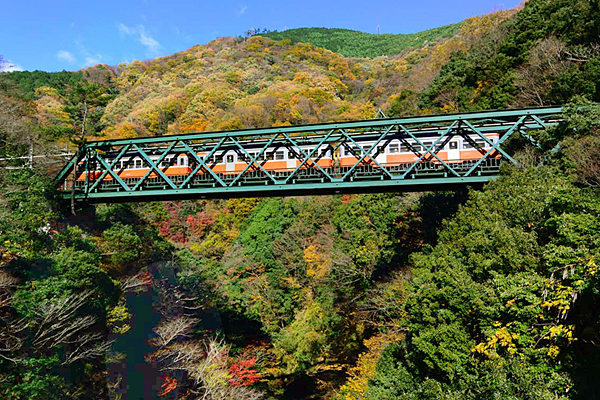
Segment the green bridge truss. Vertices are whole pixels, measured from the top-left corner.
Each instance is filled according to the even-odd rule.
[[[536,140],[529,134],[532,130],[545,129],[561,120],[563,108],[554,107],[395,118],[230,131],[90,142],[81,146],[76,154],[60,172],[56,179],[62,198],[89,203],[147,201],[198,198],[252,197],[388,191],[424,191],[449,189],[457,186],[482,184],[498,176],[500,162],[518,163],[505,150],[507,139],[519,135],[537,146]],[[448,143],[454,140],[477,155],[466,159],[449,159]],[[236,160],[242,160],[245,166],[228,173],[216,167],[225,154],[236,154]],[[268,167],[279,149],[295,159],[292,167],[275,170]],[[187,173],[176,176],[169,174],[169,162],[176,162],[181,156],[186,156]],[[408,162],[385,162],[381,155],[400,152],[399,146],[413,158]],[[125,170],[134,166],[144,175],[126,178]],[[353,156],[351,164],[340,162],[342,155]],[[329,164],[322,162],[328,153],[331,160]]]

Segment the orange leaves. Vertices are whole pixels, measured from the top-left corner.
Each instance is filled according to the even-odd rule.
[[[122,139],[133,138],[138,137],[138,130],[143,130],[138,125],[132,122],[122,122],[114,127],[109,129],[105,132],[107,140]]]
[[[172,378],[168,376],[166,376],[164,381],[162,385],[161,386],[161,391],[158,392],[157,395],[162,397],[170,393],[177,388],[178,382],[176,378]]]
[[[201,117],[196,117],[198,118],[194,118],[190,123],[180,125],[180,130],[184,133],[196,132],[200,132],[205,131],[208,124],[208,122],[205,118]]]

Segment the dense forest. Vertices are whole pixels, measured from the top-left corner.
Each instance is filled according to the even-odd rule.
[[[521,8],[475,17],[406,41],[383,35],[349,44],[340,38],[361,36],[353,31],[298,30],[239,38],[221,38],[170,56],[115,66],[99,65],[76,72],[13,72],[0,74],[0,157],[5,168],[0,169],[0,398],[13,399],[118,399],[119,377],[109,373],[107,366],[128,355],[112,352],[110,339],[129,333],[132,317],[126,298],[149,287],[161,294],[161,320],[151,333],[153,352],[145,360],[164,371],[164,382],[155,389],[159,398],[250,399],[599,399],[600,339],[598,260],[600,253],[600,7],[596,0],[529,0]],[[504,167],[500,177],[480,190],[467,189],[450,192],[319,196],[256,199],[202,200],[102,205],[78,209],[75,215],[57,199],[52,180],[61,160],[50,157],[36,161],[33,168],[18,168],[29,151],[53,155],[66,146],[94,140],[373,118],[379,108],[389,116],[540,106],[565,105],[565,121],[553,129],[535,134],[542,151],[516,139],[508,147],[522,167]],[[160,261],[176,274],[176,287],[167,286],[148,268]],[[219,310],[223,328],[211,329],[203,318],[209,310]]]
[[[305,28],[291,29],[280,32],[268,32],[261,35],[276,40],[288,39],[293,43],[307,43],[333,51],[347,57],[367,57],[371,58],[379,56],[399,54],[410,48],[421,48],[427,43],[452,36],[459,30],[459,24],[453,24],[413,34],[372,34],[345,29],[315,28]]]

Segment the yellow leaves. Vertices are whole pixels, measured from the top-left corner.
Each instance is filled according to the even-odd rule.
[[[578,340],[574,336],[575,329],[575,325],[556,325],[549,328],[548,335],[549,339],[565,338],[569,343]]]
[[[295,277],[283,277],[282,280],[283,283],[290,288],[295,289],[299,289],[302,287]]]
[[[46,96],[59,97],[58,89],[51,87],[46,86],[42,86],[37,88],[36,87],[35,92],[36,96]]]
[[[401,73],[407,73],[408,69],[408,64],[405,60],[401,60],[396,62],[394,67],[394,71]]]
[[[558,355],[560,351],[558,346],[557,346],[554,345],[549,347],[547,354],[549,356],[552,358],[554,358]]]
[[[376,367],[383,351],[388,345],[396,343],[404,339],[404,335],[394,332],[376,335],[364,341],[364,344],[367,349],[365,352],[359,355],[356,365],[348,370],[348,378],[346,382],[340,389],[340,394],[342,394],[344,400],[363,400],[368,390],[368,381],[376,374]]]
[[[474,94],[477,94],[481,92],[485,87],[489,85],[489,82],[485,81],[477,81],[477,87],[474,91]]]
[[[265,38],[261,36],[255,36],[248,38],[246,41],[246,50],[250,51],[257,52],[261,50],[265,42]]]
[[[442,109],[442,112],[445,113],[454,113],[458,112],[458,107],[456,103],[455,102],[451,102],[449,103],[444,105]]]
[[[596,262],[594,257],[591,257],[586,265],[586,273],[590,276],[594,276],[598,271],[598,266]]]
[[[304,259],[307,265],[306,271],[306,275],[311,278],[316,282],[319,282],[328,277],[331,269],[331,259],[324,254],[323,253],[322,245],[314,244],[307,247],[304,251]]]
[[[519,338],[518,334],[509,331],[510,323],[503,327],[502,328],[501,323],[496,321],[492,325],[499,329],[490,336],[487,340],[476,345],[471,351],[486,355],[490,358],[498,358],[497,349],[499,347],[505,348],[509,354],[513,355],[517,353],[517,348],[514,342]]]
[[[128,312],[128,308],[124,303],[124,301],[120,301],[116,306],[108,310],[107,315],[107,324],[110,328],[111,332],[119,334],[123,334],[130,330],[131,326],[123,322],[130,319],[132,315]]]

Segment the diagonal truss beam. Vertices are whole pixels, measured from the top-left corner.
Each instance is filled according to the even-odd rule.
[[[467,121],[464,122],[475,132],[480,136],[488,143],[490,144],[490,148],[467,172],[464,176],[468,176],[475,171],[476,168],[495,150],[500,153],[515,165],[519,165],[519,163],[509,156],[505,151],[500,148],[500,145],[513,134],[513,132],[519,128],[520,124],[524,121],[526,117],[525,116],[520,118],[518,122],[513,125],[498,141],[495,145],[492,141],[491,141],[480,132]]]
[[[437,153],[439,150],[435,151],[438,144],[440,142],[444,139],[450,140],[452,137],[451,133],[455,126],[459,127],[459,123],[455,121],[446,131],[442,133],[436,141],[429,147],[425,146],[418,138],[407,129],[403,126],[401,126],[402,130],[410,137],[417,142],[420,147],[426,149],[424,153],[420,157],[419,156],[420,152],[414,152],[419,158],[416,162],[417,163],[429,154],[436,158],[440,163],[456,176],[460,176],[460,174],[438,156]],[[414,168],[415,164],[413,164],[410,169]],[[405,177],[409,171],[402,176]]]
[[[295,168],[285,181],[286,183],[299,172],[303,165],[307,164],[310,160],[312,166],[314,166],[330,180],[331,182],[332,178],[322,167],[318,165],[318,160],[316,161],[312,158],[316,151],[317,153],[322,145],[326,143],[334,131],[335,130],[331,130],[318,144],[313,147],[309,154],[306,154],[298,144],[291,139],[291,137],[284,133],[283,134],[289,143],[291,143],[304,157],[300,165]]]
[[[177,187],[172,181],[151,159],[140,147],[135,144],[133,146],[137,151],[142,158],[147,162],[150,167],[150,169],[146,175],[136,184],[135,188],[137,189],[149,175],[152,170],[156,171],[157,174],[160,175],[163,180],[173,189],[177,189]],[[162,154],[165,155],[166,153]]]
[[[377,147],[377,146],[381,141],[395,126],[390,126],[384,133],[380,135],[376,141],[366,153],[364,148],[356,143],[346,132],[342,130],[342,134],[356,146],[361,149],[361,154],[362,156],[351,168],[342,178],[344,181],[367,156],[369,156],[371,161],[375,162],[376,165],[391,178],[393,178],[392,174],[388,170],[384,168],[370,155],[372,150]]]
[[[421,143],[413,134],[407,131],[405,127],[402,127],[406,133],[419,143],[422,148],[426,148],[426,150],[407,170],[402,176],[403,180],[427,154],[431,152],[431,149],[434,149],[441,140],[443,138],[449,134],[453,130],[456,125],[458,125],[458,121],[454,121],[438,139],[433,143],[431,147],[428,148]]]
[[[112,169],[116,163],[117,159],[113,160],[110,166],[102,157],[96,150],[94,156],[104,167],[106,169],[103,173],[105,177],[108,172],[121,186],[126,191],[131,191],[128,185],[121,179],[119,175],[115,173]],[[89,191],[90,192],[98,185],[101,183],[104,178],[101,179],[97,179],[93,186]],[[123,149],[121,153],[124,153]],[[88,174],[89,176],[89,171]]]

